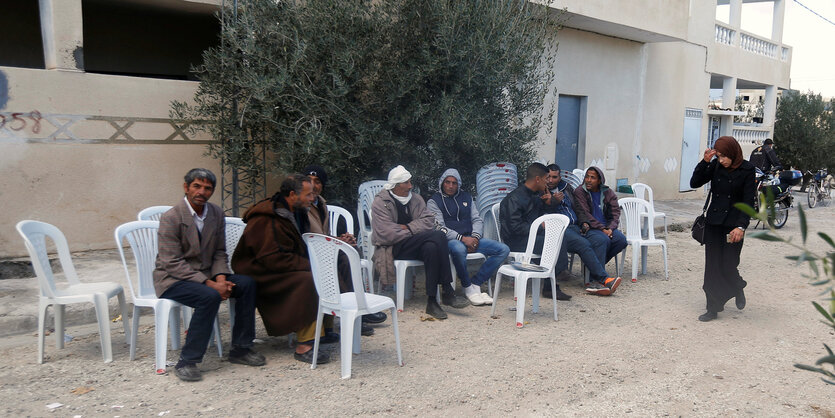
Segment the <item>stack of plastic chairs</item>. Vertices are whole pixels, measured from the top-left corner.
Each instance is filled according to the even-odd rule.
[[[371,226],[370,222],[371,216],[371,208],[374,198],[383,188],[383,185],[387,182],[384,180],[373,180],[359,184],[358,191],[357,218],[359,225],[357,236],[358,246],[362,252],[361,256],[366,260],[370,260],[373,253],[373,247],[371,243]]]
[[[486,222],[491,209],[493,205],[500,202],[503,198],[517,187],[518,183],[518,178],[516,166],[514,164],[506,162],[497,162],[486,165],[477,172],[476,183],[477,196],[476,203],[479,212]]]
[[[571,187],[575,189],[580,186],[583,182],[583,178],[578,177],[571,171],[566,170],[562,170],[561,175],[562,179],[566,181]]]

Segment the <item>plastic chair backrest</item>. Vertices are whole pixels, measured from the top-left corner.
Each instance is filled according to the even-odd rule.
[[[228,264],[231,272],[231,262],[232,256],[244,231],[246,225],[241,218],[235,217],[225,217],[225,241]]]
[[[359,195],[357,213],[359,226],[358,237],[358,246],[363,250],[363,255],[366,259],[370,259],[373,252],[373,245],[371,245],[371,208],[374,198],[383,188],[383,185],[387,182],[384,180],[373,180],[361,184],[358,188]]]
[[[329,234],[333,236],[338,236],[338,222],[340,218],[345,219],[346,226],[348,233],[354,234],[354,224],[352,214],[346,209],[339,206],[327,205],[329,216]]]
[[[585,170],[578,168],[577,168],[572,171],[572,173],[580,180],[581,184],[584,180],[585,176]]]
[[[360,269],[360,258],[356,250],[350,245],[332,237],[320,234],[306,233],[302,236],[307,246],[309,255],[312,274],[316,288],[320,298],[320,302],[323,306],[336,307],[341,306],[341,292],[339,288],[338,270],[337,266],[339,251],[343,252],[348,257],[357,308],[361,310],[368,308],[364,291],[364,286]]]
[[[48,236],[53,242],[57,250],[64,277],[71,286],[80,283],[71,258],[67,241],[62,232],[56,227],[47,223],[31,220],[17,222],[16,229],[23,238],[39,283],[41,296],[52,298],[57,296],[54,273],[48,257],[46,240]]]
[[[146,220],[159,221],[162,214],[172,208],[174,206],[152,206],[141,210],[138,214],[137,219],[141,221]]]
[[[631,185],[633,191],[634,197],[643,199],[650,203],[650,205],[653,205],[653,192],[651,187],[645,184],[641,183],[635,183]]]
[[[158,251],[158,239],[159,221],[133,221],[121,225],[115,229],[114,234],[131,293],[133,298],[156,298],[153,280],[153,273]],[[126,239],[133,253],[137,273],[136,280],[132,279],[122,244]]]
[[[651,205],[645,199],[634,198],[622,198],[617,201],[622,210],[621,217],[621,221],[625,226],[625,235],[628,240],[642,240],[642,230],[641,225],[642,221],[647,222],[647,228],[643,228],[647,233],[647,240],[655,240],[654,229],[654,211]],[[641,213],[648,213],[648,216],[642,217]]]
[[[500,217],[500,203],[496,203],[491,207],[491,211],[492,215],[496,228],[496,233],[497,241],[502,242],[501,236]]]
[[[533,258],[537,234],[541,224],[545,223],[545,237],[539,264],[540,266],[548,268],[548,272],[552,273],[556,263],[559,252],[563,239],[563,234],[570,222],[567,216],[560,214],[548,214],[539,217],[533,221],[530,228],[528,240],[524,258],[529,263]]]
[[[576,189],[578,187],[582,184],[582,179],[577,177],[573,172],[565,170],[561,171],[561,176],[571,187]]]

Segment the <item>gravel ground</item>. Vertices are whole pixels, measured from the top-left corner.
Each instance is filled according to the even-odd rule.
[[[785,245],[750,239],[745,243],[741,271],[747,282],[748,307],[739,312],[731,301],[717,321],[702,324],[695,319],[703,312],[704,298],[702,290],[703,250],[684,232],[669,232],[669,281],[664,281],[661,249],[650,248],[648,274],[631,283],[628,278],[613,297],[600,297],[584,294],[577,271],[560,285],[575,298],[559,304],[559,321],[553,321],[551,300],[544,300],[539,313],[530,312],[530,296],[523,329],[516,329],[509,284],[498,297],[498,318],[491,318],[489,306],[451,310],[447,321],[425,321],[423,297],[412,298],[398,317],[405,366],[397,366],[391,320],[376,326],[376,335],[363,338],[363,353],[353,356],[353,378],[340,380],[339,345],[323,346],[335,360],[314,370],[293,359],[287,337],[267,337],[259,322],[257,349],[267,356],[267,366],[254,368],[227,363],[210,348],[201,366],[205,380],[195,383],[180,382],[174,375],[154,375],[153,328],[148,313],[139,331],[137,360],[131,362],[120,323],[113,323],[113,363],[103,364],[95,326],[69,327],[67,333],[75,337],[60,351],[48,337],[44,365],[36,364],[36,337],[31,334],[0,338],[0,396],[7,400],[1,409],[4,416],[244,416],[267,415],[308,416],[364,415],[495,416],[831,416],[835,415],[834,387],[824,383],[814,374],[793,368],[794,362],[811,363],[824,354],[822,343],[832,344],[834,333],[821,323],[810,301],[824,298],[802,275],[807,271],[782,257],[795,252]],[[812,229],[835,235],[835,207],[820,207],[807,212]],[[780,233],[800,239],[797,214],[793,211],[788,224]],[[812,246],[825,250],[821,239],[814,237]],[[169,361],[177,358],[177,351],[168,351]],[[224,338],[229,341],[228,320]]]

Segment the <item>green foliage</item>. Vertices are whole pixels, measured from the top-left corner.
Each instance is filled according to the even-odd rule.
[[[401,163],[414,174],[413,182],[426,192],[437,187],[437,178],[446,167],[457,167],[464,177],[465,186],[473,187],[477,169],[492,161],[510,161],[524,168],[532,158],[535,140],[540,130],[551,128],[553,112],[543,106],[547,94],[553,94],[555,39],[559,14],[555,10],[523,0],[288,0],[240,0],[236,15],[229,7],[222,14],[223,31],[220,46],[205,51],[203,64],[194,69],[201,82],[193,104],[175,103],[172,112],[176,118],[210,121],[201,126],[219,140],[208,149],[211,155],[255,174],[263,169],[252,155],[254,147],[265,146],[270,164],[266,169],[275,173],[291,173],[310,163],[320,164],[329,172],[329,183],[324,195],[330,200],[352,208],[358,185],[363,181],[385,178],[389,169]]]
[[[799,250],[800,254],[785,257],[796,262],[796,265],[807,264],[810,272],[804,275],[813,286],[825,286],[826,288],[823,293],[829,295],[829,311],[814,300],[812,303],[815,308],[823,317],[822,323],[835,330],[835,290],[835,241],[827,234],[818,231],[818,236],[831,247],[823,254],[812,252],[807,245],[808,227],[802,206],[798,205],[798,214],[800,222],[801,238],[801,244],[793,243],[791,239],[780,237],[770,225],[768,230],[758,231],[749,234],[749,237],[769,241],[783,242]],[[814,366],[799,364],[794,364],[797,368],[822,374],[824,382],[835,385],[835,356],[827,344],[823,344],[828,354],[816,361]],[[735,207],[768,226],[769,207],[773,207],[773,195],[765,195],[761,193],[759,197],[760,201],[758,212],[744,203],[736,203]]]
[[[820,95],[812,92],[804,93],[791,90],[784,92],[777,107],[774,134],[775,148],[784,166],[792,166],[803,171],[809,170],[814,172],[821,168],[828,168],[835,169],[835,98],[826,103]]]

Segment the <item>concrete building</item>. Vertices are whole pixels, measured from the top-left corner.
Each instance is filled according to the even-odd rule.
[[[0,258],[25,255],[25,249],[13,226],[21,219],[37,219],[53,223],[64,231],[73,250],[112,248],[114,226],[133,219],[137,211],[150,205],[173,204],[181,195],[181,177],[189,167],[203,166],[220,173],[217,161],[203,155],[211,138],[190,136],[185,122],[169,119],[170,102],[190,100],[198,86],[189,73],[189,65],[199,64],[201,51],[217,42],[220,27],[214,16],[223,0],[19,0],[0,14],[0,197],[4,216],[0,220]],[[596,164],[605,170],[609,184],[643,182],[651,185],[659,199],[698,197],[689,192],[689,177],[704,148],[719,135],[732,134],[742,141],[746,151],[772,134],[777,90],[788,88],[792,49],[781,42],[785,0],[774,0],[773,35],[767,39],[740,30],[744,0],[555,0],[550,7],[567,10],[565,28],[558,34],[556,93],[547,103],[557,107],[556,130],[539,135],[539,157],[568,169]],[[726,103],[733,103],[738,88],[765,91],[764,123],[756,126],[734,126],[734,112],[711,109],[708,104],[710,88],[723,88]],[[730,5],[728,24],[716,20],[717,3]]]
[[[609,184],[643,182],[653,187],[657,199],[681,199],[697,197],[690,192],[689,178],[704,149],[721,135],[732,135],[740,141],[746,154],[756,145],[772,135],[778,90],[789,88],[792,48],[781,43],[786,0],[767,0],[773,6],[772,35],[766,38],[742,31],[740,27],[744,3],[762,2],[766,0],[645,0],[620,1],[556,0],[549,5],[557,10],[566,9],[567,19],[557,38],[559,44],[556,62],[556,96],[550,101],[558,106],[555,132],[540,134],[539,159],[555,161],[563,168],[599,166],[604,170]],[[732,110],[738,89],[762,91],[765,98],[763,121],[757,124],[734,125],[733,118],[744,113]],[[710,89],[723,89],[722,103],[730,103],[728,111],[710,106]],[[717,5],[728,5],[730,11],[727,24],[716,19]]]

